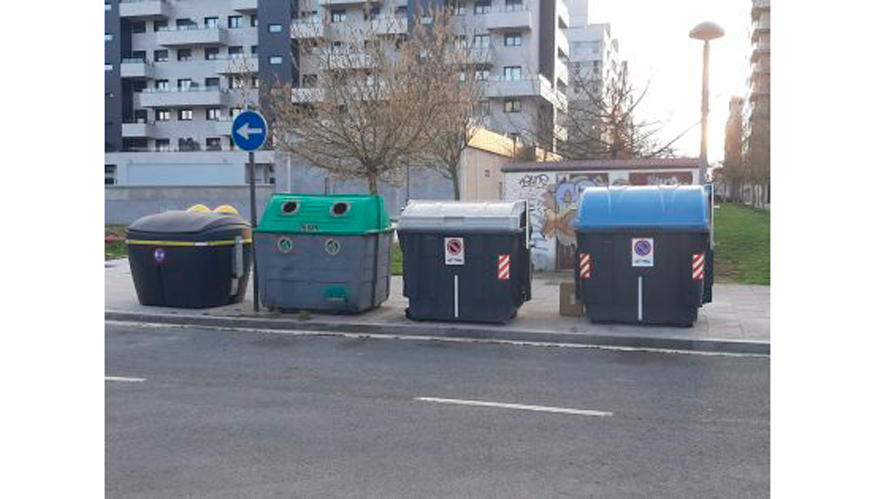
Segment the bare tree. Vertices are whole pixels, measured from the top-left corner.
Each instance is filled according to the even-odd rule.
[[[461,162],[463,154],[483,122],[484,114],[477,109],[485,93],[484,83],[477,71],[477,63],[489,57],[489,47],[474,47],[467,41],[471,38],[464,25],[453,20],[450,9],[435,9],[430,12],[434,22],[431,42],[436,56],[430,59],[429,71],[433,72],[435,79],[445,83],[437,86],[437,93],[432,96],[441,104],[429,118],[424,155],[425,165],[451,182],[456,200],[461,199]]]
[[[664,122],[642,120],[637,117],[637,109],[647,95],[649,84],[639,92],[629,80],[625,65],[616,78],[604,81],[599,77],[572,71],[572,88],[575,93],[582,94],[582,98],[570,100],[566,117],[567,139],[561,142],[560,153],[567,159],[616,159],[640,157],[669,157],[674,155],[674,143],[692,128],[686,130],[672,140],[665,142],[658,137],[664,127]]]
[[[377,193],[379,181],[400,183],[400,170],[409,165],[424,162],[433,117],[440,116],[446,104],[448,82],[441,63],[447,55],[448,29],[435,22],[436,15],[416,15],[409,30],[406,17],[390,15],[374,16],[367,7],[365,22],[341,22],[309,25],[299,23],[292,26],[293,36],[300,41],[300,60],[301,86],[273,85],[268,92],[275,149],[295,155],[341,179],[365,179],[371,193]],[[324,25],[324,34],[304,32]]]

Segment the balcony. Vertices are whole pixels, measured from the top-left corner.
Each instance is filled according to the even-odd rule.
[[[299,21],[297,22],[293,22],[290,27],[290,33],[292,38],[297,39],[316,39],[325,37],[325,28],[324,24],[318,21]]]
[[[228,90],[215,87],[192,87],[188,89],[173,88],[165,90],[147,89],[134,95],[134,106],[147,108],[174,107],[194,107],[217,106],[227,107],[229,103],[229,95]]]
[[[122,0],[119,5],[119,15],[121,18],[134,19],[158,19],[170,17],[171,7],[165,0]]]
[[[557,15],[559,23],[559,28],[568,28],[570,25],[570,15],[565,1],[560,0],[556,4]]]
[[[220,136],[232,136],[232,131],[233,119],[229,117],[225,117],[213,122],[215,127],[214,134]]]
[[[468,56],[468,62],[472,64],[485,65],[492,65],[492,51],[490,47],[475,47],[470,49]]]
[[[225,57],[213,59],[214,69],[215,73],[220,74],[242,74],[253,73],[257,74],[259,69],[259,61],[257,57]]]
[[[561,58],[568,59],[570,54],[570,47],[569,42],[565,33],[561,30],[555,30],[555,37],[558,50],[558,56]]]
[[[127,122],[122,124],[122,136],[132,138],[147,138],[154,137],[155,133],[155,127],[154,123],[150,123],[145,120],[135,121],[137,122]]]
[[[381,4],[383,2],[379,0],[318,0],[318,5],[325,7],[337,6],[346,5],[357,5],[367,3]]]
[[[201,27],[197,25],[167,27],[160,30],[155,37],[158,44],[167,47],[198,45],[227,45],[227,31],[222,27]]]
[[[533,97],[539,97],[543,98],[564,112],[567,112],[567,99],[556,91],[550,82],[543,75],[538,75],[537,77],[518,80],[507,80],[499,79],[490,81],[487,85],[486,90],[486,96],[490,98]]]
[[[123,59],[121,65],[121,78],[144,79],[154,79],[154,66],[149,62],[143,59]]]
[[[408,32],[408,21],[406,17],[394,16],[383,16],[371,20],[371,28],[374,34],[381,35],[403,34]]]
[[[770,53],[770,42],[759,42],[754,44],[750,59],[752,63],[759,57]]]
[[[317,102],[324,101],[324,90],[320,88],[293,88],[291,95],[291,100],[298,103]]]
[[[373,66],[372,55],[364,52],[339,50],[337,51],[331,51],[328,55],[328,61],[326,69],[332,70],[347,69],[365,69]]]
[[[486,28],[490,30],[517,29],[526,29],[531,30],[533,25],[531,12],[526,10],[517,10],[503,11],[494,9],[486,16]]]
[[[248,13],[253,13],[257,11],[258,4],[258,0],[232,0],[231,5],[232,9],[239,12]]]
[[[561,81],[567,85],[569,82],[569,74],[567,66],[564,62],[560,61],[556,61],[555,67],[555,71],[557,80]]]

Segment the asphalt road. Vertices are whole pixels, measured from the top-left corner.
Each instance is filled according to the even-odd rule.
[[[264,333],[106,325],[106,376],[145,380],[106,380],[106,497],[763,497],[769,494],[769,359],[419,341],[304,337]],[[540,410],[474,406],[418,400],[422,397],[543,406]],[[551,408],[599,411],[592,413],[543,412]]]

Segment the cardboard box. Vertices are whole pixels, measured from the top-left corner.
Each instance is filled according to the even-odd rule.
[[[585,305],[582,303],[577,303],[573,282],[562,282],[560,285],[560,316],[585,316]]]

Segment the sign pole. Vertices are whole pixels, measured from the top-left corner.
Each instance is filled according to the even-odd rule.
[[[253,231],[257,226],[257,209],[256,200],[255,177],[255,169],[254,152],[250,150],[248,154],[249,166],[250,207],[251,219],[251,224]],[[255,312],[259,312],[259,299],[258,276],[256,254],[253,234],[253,242],[251,246],[251,251],[253,282],[253,304]]]

